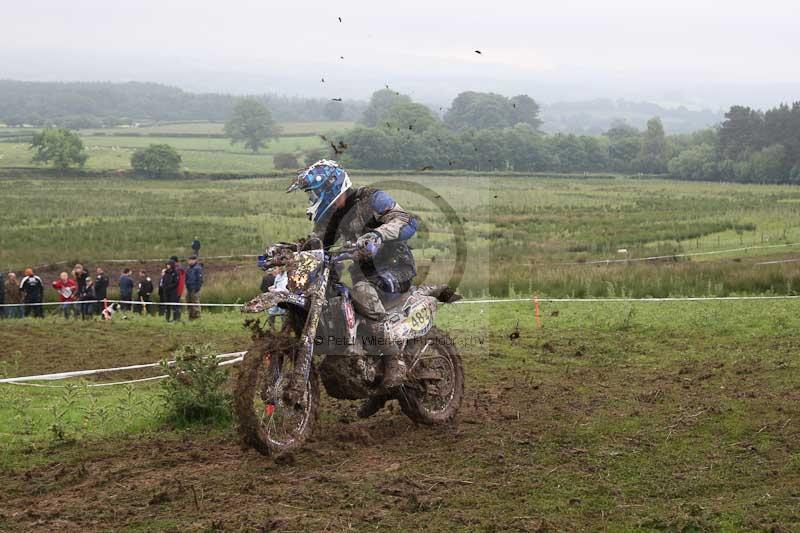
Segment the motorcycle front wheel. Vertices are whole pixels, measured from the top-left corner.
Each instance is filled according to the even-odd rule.
[[[286,334],[268,334],[256,340],[244,356],[234,391],[234,405],[239,424],[239,432],[245,443],[264,455],[281,454],[300,447],[312,433],[318,417],[320,392],[318,371],[312,363],[309,375],[309,382],[299,408],[287,404],[283,399],[283,392],[293,372],[298,351],[297,338]]]

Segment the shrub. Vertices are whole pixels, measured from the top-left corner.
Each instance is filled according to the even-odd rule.
[[[163,381],[161,395],[165,403],[167,419],[172,422],[181,424],[219,420],[226,421],[230,419],[230,394],[221,389],[228,377],[226,371],[219,367],[219,361],[212,355],[213,351],[207,344],[202,346],[187,346],[175,354],[175,363],[171,366],[165,360],[161,362],[162,369],[169,377]]]
[[[310,149],[304,152],[304,165],[309,166],[324,158],[325,154],[323,150],[314,148],[315,149]]]
[[[273,159],[275,168],[284,169],[296,169],[300,167],[300,165],[295,155],[290,153],[276,153]]]
[[[175,174],[180,170],[181,161],[181,157],[173,147],[167,144],[151,144],[146,148],[135,150],[131,157],[131,166],[135,171],[154,178],[159,178],[163,176]]]

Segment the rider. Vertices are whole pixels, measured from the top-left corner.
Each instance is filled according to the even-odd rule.
[[[410,289],[411,281],[416,274],[414,258],[406,242],[416,233],[417,219],[401,207],[384,191],[369,187],[353,188],[347,172],[335,160],[320,160],[299,173],[286,192],[302,190],[308,194],[310,203],[307,214],[315,227],[303,248],[308,249],[321,246],[329,247],[339,240],[356,243],[360,257],[349,267],[353,283],[352,295],[356,310],[367,320],[367,324],[383,353],[384,369],[383,387],[390,389],[402,385],[406,368],[400,356],[400,348],[387,337],[384,319],[388,316],[380,296],[405,292]],[[359,414],[368,416],[381,408],[385,402],[379,399],[366,403]]]

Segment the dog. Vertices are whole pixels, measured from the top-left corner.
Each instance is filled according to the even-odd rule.
[[[121,305],[118,303],[111,303],[103,309],[102,314],[103,320],[112,320],[115,314],[121,311]],[[122,319],[127,319],[127,316],[123,316]]]

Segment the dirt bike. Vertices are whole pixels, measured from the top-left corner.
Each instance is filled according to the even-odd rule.
[[[261,261],[262,268],[280,267],[288,276],[286,290],[262,293],[244,306],[243,312],[283,314],[283,324],[278,330],[265,327],[257,320],[250,323],[254,330],[253,344],[244,356],[235,388],[235,407],[241,435],[246,443],[263,454],[282,453],[301,446],[312,433],[319,414],[321,380],[328,394],[337,399],[355,400],[376,397],[397,399],[403,413],[418,424],[447,424],[456,414],[463,398],[464,378],[461,359],[451,338],[433,325],[439,302],[451,303],[461,298],[445,285],[413,286],[408,292],[391,296],[384,304],[388,314],[385,338],[402,346],[402,357],[407,369],[403,386],[389,390],[382,387],[382,363],[377,338],[369,335],[364,319],[355,312],[348,287],[339,280],[339,266],[345,261],[357,259],[358,249],[353,245],[335,250],[294,251],[286,248],[267,262]]]

